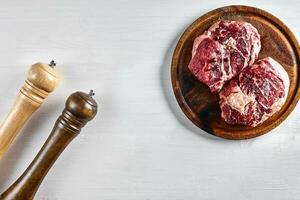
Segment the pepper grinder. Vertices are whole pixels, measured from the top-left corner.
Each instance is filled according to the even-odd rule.
[[[30,165],[26,170],[15,183],[8,188],[4,193],[0,195],[0,200],[32,200],[40,185],[49,170],[52,166],[56,160],[66,147],[80,132],[82,127],[84,127],[87,122],[93,119],[97,112],[97,104],[92,97],[94,94],[92,90],[89,94],[81,92],[76,92],[69,96],[66,102],[65,108],[60,116],[57,120],[51,133],[47,140],[35,158]]]
[[[53,69],[56,64],[53,60],[50,64],[40,63],[33,64],[28,72],[27,79],[24,84],[21,88],[18,94],[14,104],[6,118],[3,122],[0,127],[0,160],[4,155],[8,148],[15,138],[20,130],[26,122],[31,116],[41,105],[50,93],[55,89],[58,84],[59,80],[59,76],[57,70]]]

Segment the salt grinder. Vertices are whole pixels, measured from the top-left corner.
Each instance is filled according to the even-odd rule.
[[[53,60],[50,64],[40,63],[33,64],[28,72],[27,79],[24,84],[21,88],[17,96],[13,106],[10,111],[6,118],[2,123],[0,127],[0,161],[3,156],[14,139],[17,135],[20,130],[26,122],[32,115],[41,105],[47,97],[49,93],[53,92],[57,85],[59,81],[59,77],[58,72],[54,69],[55,63]]]
[[[32,200],[40,185],[49,170],[52,166],[56,160],[66,147],[80,132],[82,127],[84,127],[86,123],[94,118],[97,112],[97,104],[92,97],[94,94],[92,90],[89,94],[81,92],[75,92],[69,96],[66,102],[65,108],[60,116],[57,120],[51,133],[47,140],[35,158],[26,170],[15,183],[8,188],[4,193],[0,195],[0,200]]]

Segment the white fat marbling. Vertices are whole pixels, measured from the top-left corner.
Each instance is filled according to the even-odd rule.
[[[253,97],[243,93],[239,87],[236,87],[236,91],[235,92],[230,94],[227,98],[227,104],[233,109],[234,109],[239,112],[244,114],[246,110],[245,108],[247,104],[251,103],[249,102],[253,102],[256,100]]]
[[[281,64],[280,64],[272,58],[270,57],[266,58],[267,62],[268,60],[269,62],[273,67],[275,73],[283,80],[285,88],[285,97],[286,99],[289,90],[290,82],[289,77],[286,71]]]

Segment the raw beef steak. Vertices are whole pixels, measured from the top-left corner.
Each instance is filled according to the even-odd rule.
[[[220,105],[222,113],[221,116],[228,124],[235,124],[255,126],[261,123],[267,119],[281,108],[285,102],[287,97],[289,86],[289,78],[287,73],[281,65],[271,58],[269,57],[258,61],[245,69],[235,78],[225,85],[220,94]]]
[[[234,77],[244,68],[254,63],[258,56],[261,47],[260,36],[256,28],[253,27],[250,23],[239,21],[219,21],[213,25],[201,35],[194,40],[192,54],[192,58],[188,66],[190,70],[200,81],[208,86],[212,92],[219,92],[227,80],[228,81]]]

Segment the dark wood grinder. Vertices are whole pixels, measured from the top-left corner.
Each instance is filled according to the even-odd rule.
[[[86,123],[94,118],[97,112],[97,103],[92,97],[94,94],[92,90],[89,94],[82,92],[75,92],[69,96],[66,102],[65,108],[60,116],[57,120],[51,133],[47,140],[33,161],[23,174],[18,178],[16,182],[9,187],[0,197],[0,200],[32,200],[45,176],[56,160],[66,147],[80,132],[82,127],[86,126]]]

